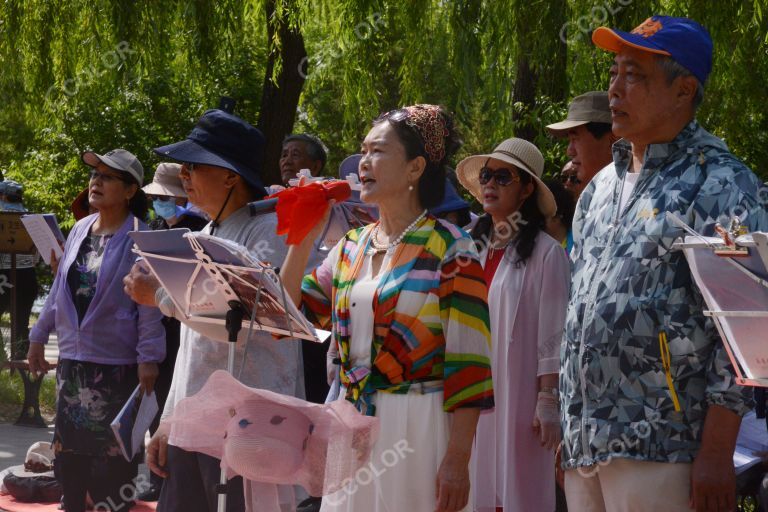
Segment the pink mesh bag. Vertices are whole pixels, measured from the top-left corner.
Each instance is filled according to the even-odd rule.
[[[269,391],[245,386],[224,370],[214,372],[199,392],[180,401],[167,421],[171,425],[170,444],[186,450],[200,452],[219,458],[230,476],[235,473],[251,481],[275,484],[302,485],[311,496],[327,495],[337,490],[370,460],[371,451],[379,433],[379,419],[363,416],[346,400],[320,405]]]

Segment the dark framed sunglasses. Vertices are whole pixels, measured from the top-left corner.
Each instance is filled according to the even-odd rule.
[[[487,185],[493,178],[498,186],[507,186],[513,183],[519,183],[521,179],[517,173],[508,168],[503,168],[494,170],[487,167],[482,167],[480,171],[478,180],[481,185]]]
[[[580,184],[582,183],[580,179],[577,178],[575,174],[561,174],[560,178],[562,183],[565,184],[574,184],[572,185]]]
[[[175,197],[171,196],[157,195],[147,195],[147,197],[149,201],[153,201],[157,200],[163,202],[174,201]]]

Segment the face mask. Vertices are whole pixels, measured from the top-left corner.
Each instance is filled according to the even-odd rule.
[[[162,201],[156,198],[153,202],[153,208],[156,214],[165,219],[169,219],[176,216],[176,206],[174,201]]]

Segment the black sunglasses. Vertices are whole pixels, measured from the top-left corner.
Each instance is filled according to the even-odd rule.
[[[494,170],[484,166],[480,171],[478,179],[481,185],[487,185],[492,179],[495,180],[496,184],[500,186],[507,186],[514,182],[515,183],[520,183],[520,177],[518,174],[507,168],[503,168]]]
[[[581,184],[582,182],[581,180],[577,178],[575,174],[561,174],[560,178],[562,183],[565,184]]]

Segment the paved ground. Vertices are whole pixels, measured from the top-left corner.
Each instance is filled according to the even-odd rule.
[[[0,470],[13,465],[23,464],[27,449],[32,443],[38,441],[48,441],[52,440],[53,428],[18,427],[10,423],[0,423]],[[56,342],[56,336],[52,335],[46,347],[45,353],[48,361],[55,362],[58,358],[58,346]],[[51,371],[45,378],[56,378]],[[10,336],[3,336],[6,339]]]
[[[53,428],[45,428],[19,427],[12,424],[0,424],[0,470],[10,466],[23,464],[28,447],[36,441],[51,441],[53,433]]]

